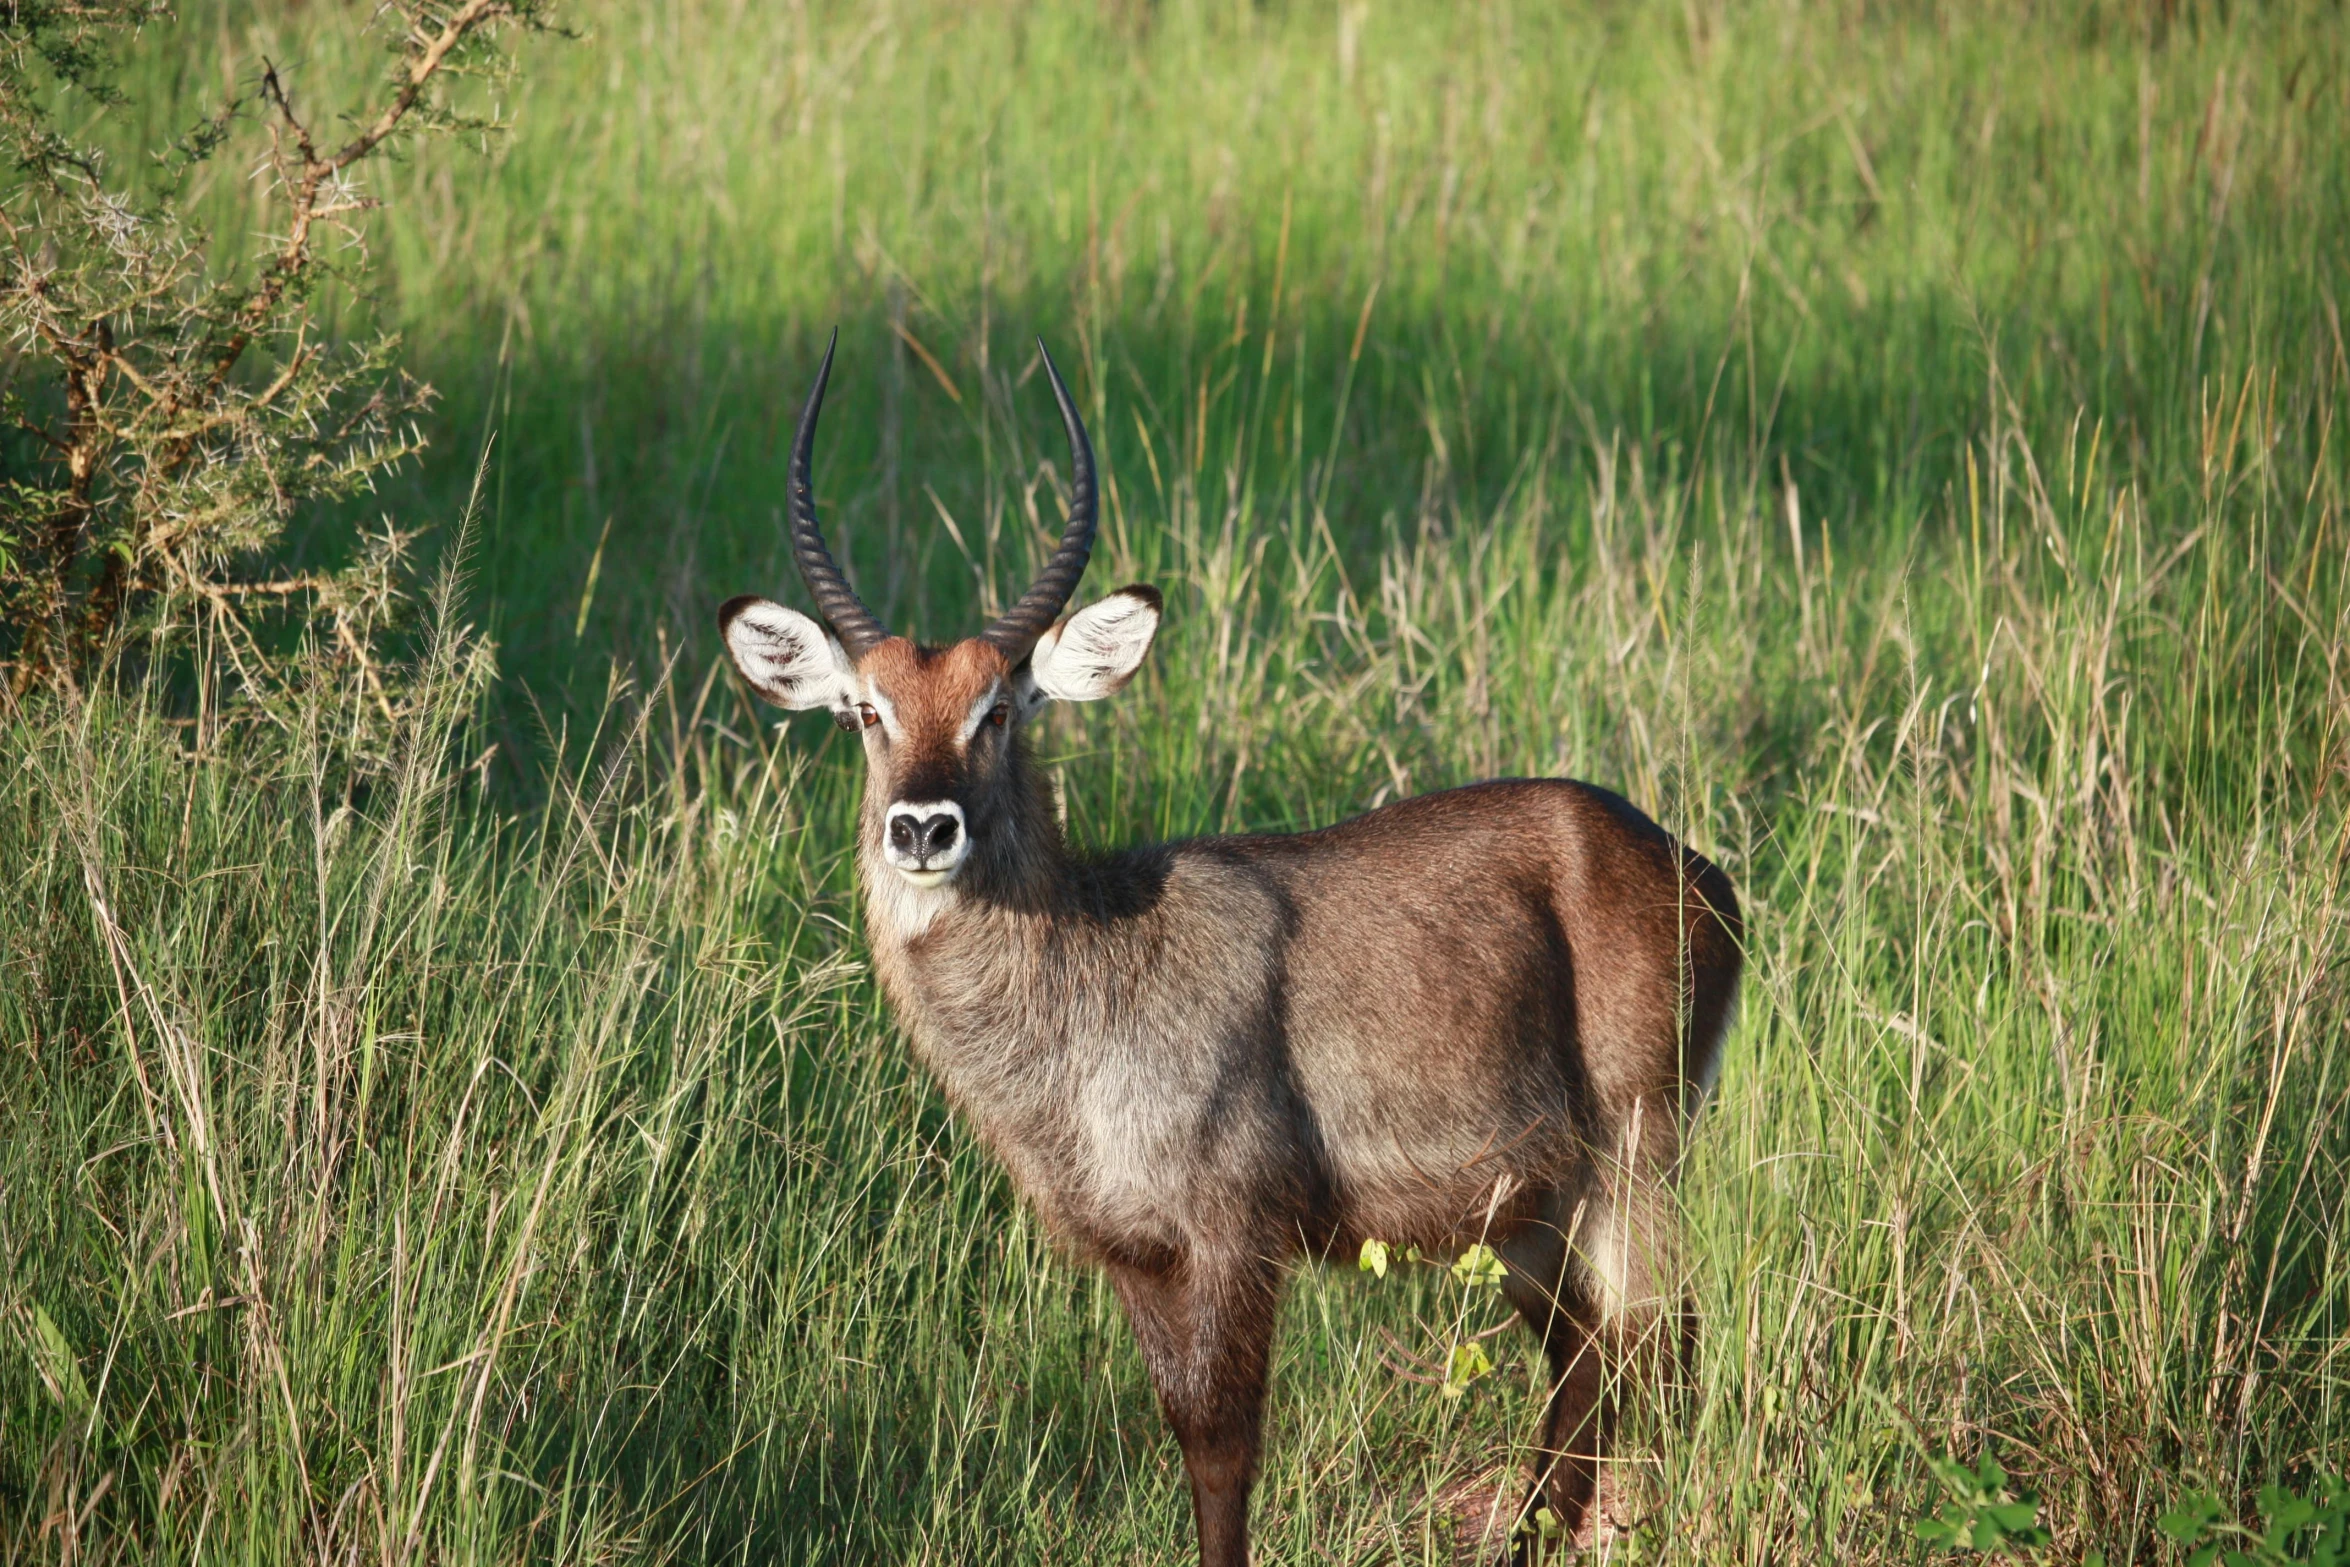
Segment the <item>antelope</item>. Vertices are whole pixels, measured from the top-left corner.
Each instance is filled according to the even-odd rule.
[[[931,647],[891,633],[854,592],[826,546],[814,506],[813,445],[837,332],[800,416],[787,474],[789,547],[820,619],[754,595],[728,599],[717,615],[731,663],[759,696],[787,710],[825,709],[862,742],[867,768],[855,856],[876,977],[918,1057],[1059,1241],[1107,1272],[1183,1454],[1203,1567],[1242,1567],[1277,1303],[1291,1259],[1352,1253],[1368,1238],[1442,1254],[1483,1241],[1503,1264],[1502,1290],[1544,1348],[1552,1379],[1514,1552],[1522,1561],[1553,1547],[1525,1519],[1576,1530],[1591,1506],[1632,1358],[1661,1334],[1675,1280],[1670,1190],[1685,1130],[1712,1087],[1742,968],[1741,915],[1729,880],[1620,796],[1578,781],[1502,779],[1398,801],[1316,832],[1194,838],[1085,856],[1068,844],[1028,729],[1049,702],[1097,701],[1119,691],[1140,667],[1164,612],[1156,589],[1129,585],[1064,617],[1097,536],[1095,455],[1070,391],[1038,342],[1071,453],[1066,530],[1032,587],[977,637]]]

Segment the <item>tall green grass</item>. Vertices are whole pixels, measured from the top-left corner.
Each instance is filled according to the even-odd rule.
[[[943,638],[1015,590],[1058,512],[1059,462],[1027,335],[1066,346],[1113,480],[1097,585],[1155,580],[1173,607],[1150,673],[1116,705],[1057,716],[1047,736],[1080,839],[1306,824],[1492,773],[1570,773],[1620,787],[1732,871],[1751,915],[1748,1005],[1682,1187],[1706,1347],[1694,1406],[1621,1466],[1612,1553],[1678,1561],[1916,1560],[1933,1455],[1992,1449],[2042,1500],[2058,1559],[2165,1560],[2150,1520],[2190,1485],[2233,1493],[2350,1460],[2344,1031],[2350,1020],[2350,580],[2343,431],[2350,48],[2326,7],[1936,11],[1704,5],[1540,8],[590,9],[583,41],[537,50],[488,160],[432,155],[391,177],[372,300],[446,392],[442,456],[381,504],[455,525],[484,430],[497,433],[476,548],[419,624],[444,693],[382,770],[356,763],[332,710],[270,728],[132,691],[6,714],[0,762],[0,1543],[22,1559],[1180,1561],[1190,1546],[1179,1469],[1107,1292],[1046,1243],[905,1056],[863,973],[847,864],[857,768],[849,746],[748,704],[715,661],[709,605],[782,580],[779,445],[825,329],[844,324],[819,494],[866,590],[904,625]],[[1290,1295],[1257,1526],[1268,1561],[1449,1561],[1474,1548],[1533,1428],[1532,1359],[1505,1334],[1499,1373],[1452,1402],[1383,1363],[1501,1319],[1439,1272],[1381,1282],[1313,1268]],[[350,12],[205,13],[154,39],[109,130],[128,141],[269,56],[328,88],[369,67]],[[228,164],[204,199],[225,240],[268,221]],[[465,625],[497,639],[499,683],[469,684]]]

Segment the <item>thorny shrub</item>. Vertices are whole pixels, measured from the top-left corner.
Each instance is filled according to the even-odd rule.
[[[412,534],[388,521],[356,543],[339,569],[272,572],[272,550],[299,509],[356,495],[423,444],[417,421],[432,391],[398,368],[396,338],[339,341],[325,314],[335,295],[365,278],[364,214],[378,203],[360,179],[364,167],[418,136],[497,129],[451,102],[456,81],[510,72],[503,35],[547,26],[544,0],[395,0],[374,13],[392,56],[379,95],[328,121],[274,65],[131,174],[61,128],[67,117],[120,102],[110,74],[118,55],[170,20],[163,0],[19,0],[0,14],[0,335],[0,674],[13,695],[44,686],[79,687],[142,651],[148,668],[195,633],[251,711],[271,712],[290,690],[329,685],[369,727],[386,727],[410,696],[379,656],[379,639],[398,616]],[[243,156],[249,140],[276,220],[254,254],[216,245],[181,209],[192,176],[211,159]]]

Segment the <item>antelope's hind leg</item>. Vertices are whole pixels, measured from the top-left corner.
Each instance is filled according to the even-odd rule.
[[[1662,1374],[1690,1370],[1695,1318],[1684,1300],[1669,1310],[1657,1283],[1668,1276],[1667,1259],[1656,1254],[1670,1199],[1628,1202],[1596,1185],[1573,1203],[1555,1197],[1543,1215],[1498,1248],[1509,1270],[1503,1288],[1545,1350],[1552,1388],[1537,1433],[1535,1474],[1511,1548],[1512,1561],[1530,1565],[1562,1557],[1583,1529],[1599,1496],[1601,1465],[1611,1453],[1627,1399]],[[1537,1522],[1544,1508],[1552,1515],[1548,1533]]]
[[[1599,1462],[1612,1432],[1613,1416],[1602,1357],[1602,1324],[1580,1268],[1574,1266],[1560,1223],[1538,1219],[1498,1248],[1509,1269],[1502,1288],[1543,1347],[1550,1373],[1550,1393],[1537,1429],[1533,1483],[1517,1517],[1510,1544],[1510,1561],[1526,1566],[1561,1555],[1572,1543],[1596,1497]],[[1546,1533],[1539,1520],[1547,1510],[1551,1530]]]
[[[1259,1457],[1270,1345],[1281,1283],[1279,1264],[1259,1257],[1203,1258],[1194,1256],[1157,1270],[1110,1264],[1106,1271],[1124,1307],[1166,1416],[1182,1448],[1192,1494],[1202,1567],[1246,1567],[1248,1506]]]

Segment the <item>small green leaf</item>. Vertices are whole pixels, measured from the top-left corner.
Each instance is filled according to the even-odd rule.
[[[1521,1516],[1513,1526],[1511,1532],[1513,1540],[1531,1536],[1544,1541],[1555,1539],[1564,1531],[1557,1515],[1548,1506],[1541,1506],[1530,1514]]]
[[[2029,1497],[2012,1502],[1991,1504],[1984,1511],[1995,1520],[2004,1531],[2011,1534],[2021,1533],[2032,1529],[2036,1522],[2037,1500]]]
[[[1492,1363],[1482,1343],[1473,1340],[1454,1345],[1448,1356],[1445,1379],[1441,1390],[1447,1398],[1460,1398],[1473,1382],[1492,1370]]]
[[[2270,1524],[2269,1536],[2272,1544],[2281,1545],[2284,1537],[2300,1529],[2317,1517],[2318,1509],[2314,1504],[2300,1497],[2270,1487],[2263,1490],[2261,1507]]]
[[[1489,1246],[1475,1242],[1452,1265],[1451,1271],[1456,1280],[1471,1288],[1498,1288],[1507,1274],[1499,1256]]]
[[[1384,1241],[1366,1238],[1362,1244],[1358,1260],[1358,1270],[1371,1273],[1380,1278],[1386,1277],[1389,1264],[1389,1248]]]
[[[2222,1508],[2217,1498],[2205,1493],[2190,1493],[2181,1498],[2178,1508],[2157,1517],[2157,1529],[2179,1544],[2190,1544],[2199,1539],[2210,1525],[2221,1516]]]
[[[1963,1521],[1940,1515],[1923,1518],[1916,1525],[1916,1532],[1920,1540],[1930,1545],[1947,1545],[1956,1547],[1963,1538],[1966,1529]]]

